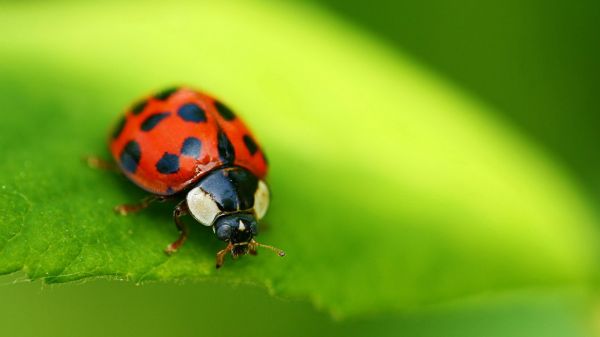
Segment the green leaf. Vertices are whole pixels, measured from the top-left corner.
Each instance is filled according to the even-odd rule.
[[[34,3],[2,4],[0,24],[0,81],[2,118],[0,144],[4,160],[0,162],[0,274],[22,270],[31,278],[53,283],[92,277],[107,277],[137,281],[222,280],[265,285],[275,294],[306,298],[338,315],[407,309],[476,294],[532,287],[555,287],[587,284],[594,271],[597,221],[577,187],[556,162],[492,114],[490,109],[428,72],[402,54],[306,5],[253,2],[198,4],[184,1],[175,3]],[[222,270],[214,270],[214,253],[223,246],[208,229],[194,225],[190,241],[175,255],[167,258],[161,250],[178,235],[170,217],[172,205],[159,205],[141,214],[123,218],[112,213],[114,204],[139,200],[144,194],[122,177],[87,169],[79,159],[90,152],[106,155],[106,134],[121,111],[140,95],[176,83],[187,83],[217,94],[247,120],[270,157],[273,200],[261,241],[283,247],[288,254],[283,260],[266,252],[227,263]]]

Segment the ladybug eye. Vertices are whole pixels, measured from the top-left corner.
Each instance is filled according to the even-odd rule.
[[[218,238],[219,239],[224,241],[229,239],[231,235],[232,229],[229,225],[222,225],[217,229],[216,234]]]

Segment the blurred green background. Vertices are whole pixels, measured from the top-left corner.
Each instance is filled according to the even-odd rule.
[[[597,106],[599,29],[597,14],[600,7],[596,2],[489,1],[484,4],[475,1],[391,2],[369,2],[324,0],[301,4],[316,12],[327,11],[332,17],[315,15],[312,20],[338,20],[361,31],[365,38],[409,56],[417,68],[422,67],[488,107],[499,125],[507,124],[518,134],[543,150],[583,194],[596,213],[600,208],[600,159],[598,155],[600,116]],[[598,314],[595,293],[577,281],[560,288],[548,287],[543,276],[531,287],[510,293],[499,285],[497,291],[452,300],[439,306],[425,306],[400,310],[375,310],[338,321],[332,318],[324,307],[316,308],[305,298],[275,298],[262,288],[246,285],[233,286],[215,282],[172,284],[136,284],[102,280],[96,280],[49,286],[38,282],[24,282],[25,274],[8,275],[0,280],[0,335],[15,336],[129,336],[202,335],[225,336],[237,335],[278,336],[336,335],[343,336],[595,336],[595,318]],[[28,57],[17,62],[13,54],[6,53],[1,75],[5,79],[20,73],[31,62],[30,70],[54,60],[23,44]],[[28,6],[15,6],[11,1],[0,1],[0,10],[9,9],[27,18]],[[14,41],[13,46],[19,46],[19,31],[5,31],[3,39]],[[6,80],[2,85],[6,92],[14,84]],[[115,78],[115,87],[127,86]],[[37,18],[33,14],[30,25],[35,26]],[[321,24],[307,19],[305,25]],[[140,26],[139,36],[144,36],[144,28]],[[56,17],[57,26],[62,18]]]
[[[598,103],[600,41],[598,16],[600,5],[597,1],[542,1],[538,0],[520,1],[452,1],[436,0],[423,3],[414,1],[378,1],[376,5],[366,2],[325,0],[321,2],[334,11],[369,29],[389,43],[401,49],[495,107],[501,116],[543,146],[570,169],[584,187],[598,199],[600,191],[600,156],[597,149],[600,144],[600,111]]]

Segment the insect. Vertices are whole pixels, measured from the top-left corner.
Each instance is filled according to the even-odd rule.
[[[189,231],[181,217],[189,214],[200,224],[212,228],[218,239],[227,242],[227,246],[216,254],[216,268],[222,267],[226,254],[231,253],[234,258],[247,254],[256,255],[257,247],[264,247],[272,250],[282,257],[286,254],[280,249],[259,243],[254,239],[258,234],[258,221],[264,217],[269,205],[270,191],[264,180],[268,169],[265,155],[252,134],[241,119],[222,102],[206,94],[189,88],[182,87],[165,90],[137,102],[124,115],[110,136],[109,147],[116,164],[115,168],[137,185],[151,194],[136,204],[125,204],[115,207],[115,211],[123,216],[144,209],[154,202],[174,199],[178,201],[173,213],[173,219],[180,236],[164,250],[169,255],[177,251],[186,241]],[[108,168],[110,163],[92,157],[87,160],[91,166]]]

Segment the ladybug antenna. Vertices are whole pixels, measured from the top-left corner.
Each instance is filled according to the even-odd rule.
[[[259,243],[253,239],[250,243],[254,248],[257,247],[261,247],[266,248],[274,252],[281,257],[285,256],[285,252],[282,250],[278,248],[268,245]]]

